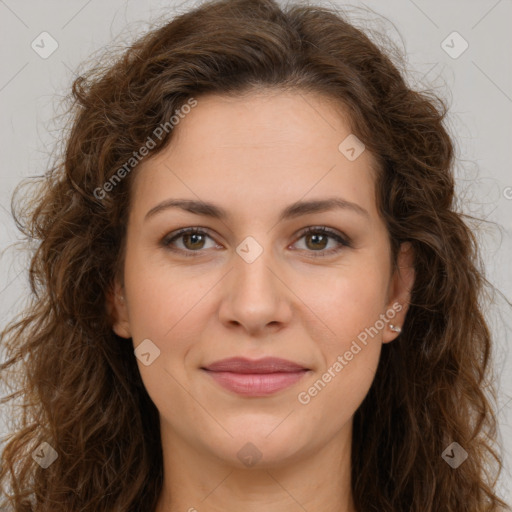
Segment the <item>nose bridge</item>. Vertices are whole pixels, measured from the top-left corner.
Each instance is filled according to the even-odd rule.
[[[234,260],[235,268],[233,274],[235,293],[241,300],[245,297],[259,300],[260,301],[264,300],[268,301],[275,298],[276,294],[275,285],[275,277],[269,268],[275,267],[272,248],[268,244],[264,247],[263,243],[258,242],[254,237],[250,236],[245,238],[236,248],[237,257]]]
[[[284,286],[274,274],[279,272],[276,263],[273,252],[271,247],[265,247],[253,237],[248,237],[237,246],[233,262],[234,267],[228,282],[228,288],[224,294],[221,315],[224,321],[235,322],[244,326],[249,330],[257,330],[272,322],[282,323],[289,319],[289,309]]]

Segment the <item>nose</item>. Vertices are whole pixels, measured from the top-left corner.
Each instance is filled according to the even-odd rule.
[[[220,321],[227,327],[231,329],[236,328],[241,329],[252,335],[263,334],[270,331],[275,332],[290,322],[293,313],[292,300],[293,295],[282,271],[273,258],[270,250],[264,250],[258,258],[250,264],[236,253],[233,257],[233,269],[228,274],[223,282],[222,301],[219,311]]]

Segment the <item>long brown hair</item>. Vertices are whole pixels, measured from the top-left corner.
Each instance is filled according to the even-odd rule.
[[[7,497],[2,505],[17,511],[68,511],[97,512],[154,510],[162,487],[163,474],[158,412],[144,388],[130,344],[113,333],[105,299],[116,274],[121,272],[131,183],[137,166],[120,171],[157,128],[165,124],[188,101],[207,93],[238,95],[264,88],[314,92],[337,101],[348,112],[353,131],[380,163],[376,182],[379,212],[386,221],[394,257],[401,242],[410,242],[414,248],[416,279],[403,331],[396,341],[384,345],[374,383],[353,419],[352,491],[358,512],[479,512],[503,510],[506,505],[494,492],[502,462],[493,444],[496,435],[495,394],[490,380],[491,336],[482,312],[481,298],[486,284],[475,236],[456,207],[453,175],[454,145],[444,126],[447,104],[432,93],[411,90],[387,52],[333,9],[297,5],[281,8],[272,0],[225,0],[204,4],[147,33],[114,62],[91,70],[73,82],[72,126],[61,159],[40,179],[33,195],[25,193],[13,211],[19,227],[35,247],[30,266],[31,303],[27,311],[4,330],[1,341],[9,356],[0,368],[15,390],[3,400],[17,406],[15,429],[3,449],[0,479]],[[442,458],[443,451],[456,441],[469,455],[456,470]],[[45,470],[36,463],[33,456],[45,441],[58,456]],[[152,156],[157,154],[172,138],[172,129],[153,139]]]

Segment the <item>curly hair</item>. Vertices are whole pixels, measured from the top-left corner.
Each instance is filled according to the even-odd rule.
[[[333,9],[295,4],[282,8],[273,0],[224,0],[205,3],[146,33],[112,62],[95,66],[74,81],[72,89],[71,128],[56,164],[36,181],[37,188],[17,203],[13,196],[13,211],[19,230],[34,244],[29,271],[31,306],[5,328],[0,341],[8,356],[0,368],[14,390],[1,401],[22,409],[2,452],[0,479],[6,497],[1,505],[20,512],[67,511],[97,512],[154,510],[163,484],[163,462],[158,412],[143,386],[132,347],[114,333],[106,299],[115,277],[122,272],[131,185],[136,166],[104,194],[105,185],[147,140],[156,127],[166,123],[190,98],[209,93],[235,96],[264,89],[319,93],[334,100],[348,112],[352,130],[379,162],[376,183],[378,211],[386,223],[394,259],[401,243],[408,242],[414,247],[416,278],[402,334],[392,343],[384,345],[375,378],[367,395],[355,414],[352,444],[352,491],[358,512],[476,512],[510,510],[494,491],[503,463],[494,445],[496,434],[495,392],[490,378],[492,341],[481,303],[486,282],[475,235],[457,208],[453,178],[454,146],[445,126],[447,103],[431,92],[411,90],[389,53]],[[442,459],[442,452],[456,440],[470,455],[455,471]],[[54,448],[59,457],[44,470],[30,456],[45,441]],[[154,142],[151,157],[168,145],[174,133],[170,129]]]

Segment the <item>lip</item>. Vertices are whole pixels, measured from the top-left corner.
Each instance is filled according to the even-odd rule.
[[[271,357],[253,360],[237,357],[217,361],[201,369],[205,372],[222,387],[240,395],[257,397],[270,395],[291,386],[303,378],[309,369],[297,363],[283,359]]]
[[[235,357],[217,361],[203,368],[210,371],[219,372],[229,372],[247,374],[265,374],[281,372],[284,373],[295,372],[308,369],[300,364],[284,359],[272,357],[267,357],[256,360],[253,360],[241,357]]]

